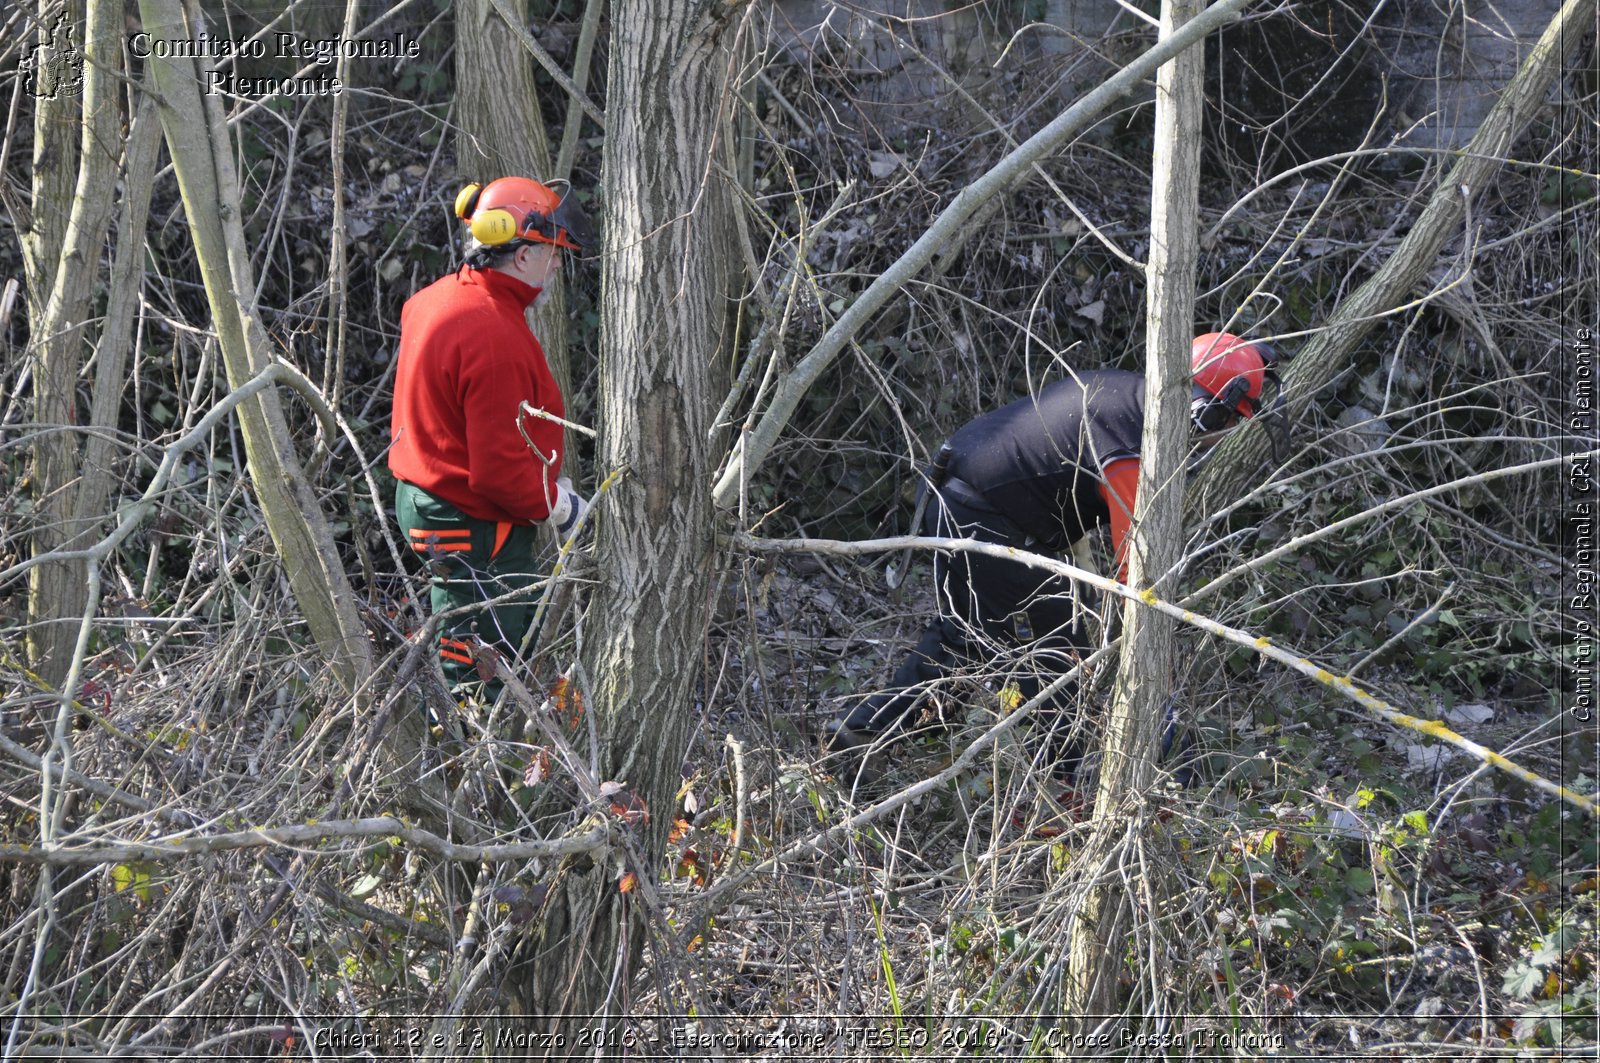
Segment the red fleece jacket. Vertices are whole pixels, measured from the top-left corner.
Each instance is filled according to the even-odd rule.
[[[411,296],[402,309],[388,461],[392,473],[478,519],[530,524],[547,518],[561,464],[562,428],[554,422],[525,415],[522,428],[551,465],[534,456],[517,427],[519,404],[523,401],[557,416],[564,416],[563,401],[539,343],[525,324],[524,312],[540,290],[494,269],[461,269]]]

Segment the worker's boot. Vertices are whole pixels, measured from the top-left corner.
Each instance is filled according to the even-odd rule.
[[[916,646],[906,655],[888,686],[881,692],[865,699],[849,711],[827,722],[823,729],[823,743],[825,750],[833,752],[857,749],[869,746],[903,719],[910,715],[929,689],[929,685],[944,676],[951,656],[946,644],[957,645],[962,635],[960,626],[951,621],[936,619],[924,629]]]
[[[879,739],[892,721],[883,711],[887,698],[878,694],[861,702],[851,710],[826,722],[823,728],[823,747],[828,752],[841,752],[867,747]]]

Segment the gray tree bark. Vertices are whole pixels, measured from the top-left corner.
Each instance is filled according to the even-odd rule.
[[[73,200],[80,145],[81,94],[53,80],[50,74],[36,68],[56,57],[44,47],[49,43],[62,47],[51,35],[71,26],[80,45],[85,9],[84,0],[71,0],[59,6],[47,0],[41,0],[35,7],[31,32],[35,49],[31,56],[35,67],[29,90],[34,93],[33,138],[30,202],[22,205],[4,191],[6,206],[19,236],[23,259],[30,330],[34,337],[39,336],[42,319],[65,238]]]
[[[33,379],[35,418],[42,425],[60,427],[38,434],[32,448],[36,527],[31,548],[35,557],[66,547],[98,524],[80,520],[76,509],[80,472],[80,417],[76,401],[77,382],[92,340],[89,327],[96,279],[114,201],[121,148],[119,6],[106,0],[92,0],[81,30],[84,67],[77,151],[50,150],[60,160],[77,156],[77,175],[60,198],[35,199],[33,214],[38,225],[65,216],[58,258],[47,272],[41,259],[29,272],[30,282],[50,282],[39,313],[31,322],[35,364]],[[29,576],[27,649],[31,665],[44,683],[54,690],[66,679],[87,594],[83,562],[48,562],[32,569]],[[64,189],[59,175],[35,171],[35,193],[57,198]],[[43,233],[34,233],[34,255],[47,254]],[[39,113],[63,109],[59,100],[42,100]],[[86,470],[86,480],[104,476],[104,468]],[[47,137],[65,139],[66,133],[51,126]],[[105,495],[96,483],[91,494]],[[30,290],[30,307],[39,294]]]
[[[650,878],[663,851],[694,707],[693,695],[708,618],[713,545],[709,436],[715,401],[707,382],[709,368],[730,339],[731,200],[714,160],[729,98],[721,11],[689,0],[630,0],[613,5],[605,163],[607,211],[604,220],[600,471],[627,470],[602,503],[596,544],[600,573],[582,640],[589,710],[595,718],[601,779],[624,782],[651,813],[639,840]],[[536,1014],[615,1015],[625,1002],[608,994],[616,967],[639,955],[643,923],[634,895],[619,895],[617,867],[566,868],[556,877],[536,941],[526,1005]],[[626,990],[626,965],[616,992]]]
[[[129,130],[125,155],[122,202],[116,230],[116,247],[111,265],[104,318],[94,357],[95,371],[90,403],[90,423],[97,426],[115,426],[128,381],[126,371],[140,289],[145,247],[145,230],[161,136],[152,80],[147,78],[140,91],[137,111]],[[81,477],[74,504],[75,516],[83,532],[92,535],[112,516],[105,510],[118,475],[116,443],[105,433],[94,433],[84,441],[80,458]]]
[[[1204,52],[1190,48],[1162,66],[1158,73],[1154,131],[1151,246],[1147,269],[1146,407],[1137,498],[1129,543],[1128,586],[1169,598],[1182,543],[1184,463],[1187,450],[1195,271],[1198,251],[1197,209]],[[1174,623],[1171,617],[1131,601],[1124,602],[1122,646],[1115,694],[1105,739],[1094,819],[1096,829],[1086,848],[1089,867],[1103,867],[1074,921],[1065,1012],[1085,1016],[1112,1012],[1131,914],[1129,900],[1118,885],[1123,877],[1110,870],[1121,861],[1127,816],[1140,814],[1136,803],[1152,778],[1157,741],[1174,675]],[[1162,37],[1168,37],[1200,12],[1202,0],[1162,0]]]

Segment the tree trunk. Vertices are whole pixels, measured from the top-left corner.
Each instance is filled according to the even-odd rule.
[[[256,285],[241,225],[240,191],[219,96],[202,94],[202,63],[192,58],[149,58],[160,95],[162,122],[175,169],[230,386],[237,387],[274,360],[253,301]],[[332,535],[295,454],[277,392],[267,389],[239,407],[239,422],[252,479],[274,544],[283,560],[290,586],[314,639],[337,682],[348,692],[355,692],[372,672],[371,648],[355,606],[356,597],[338,561]],[[195,29],[181,0],[140,0],[141,22],[160,38],[193,39]]]
[[[1552,82],[1564,71],[1566,58],[1585,40],[1596,19],[1596,0],[1567,0],[1540,39],[1392,256],[1339,306],[1323,327],[1310,339],[1284,373],[1291,423],[1345,365],[1349,356],[1379,318],[1409,303],[1448,242],[1457,237],[1470,205],[1490,185],[1515,142],[1543,108]],[[1268,450],[1267,434],[1249,423],[1223,443],[1190,486],[1191,509],[1199,516],[1209,515],[1233,503],[1265,462]]]
[[[64,198],[34,201],[34,218],[41,224],[59,214],[67,217],[58,261],[50,272],[50,289],[30,335],[36,353],[33,390],[37,423],[62,429],[38,434],[32,449],[36,524],[32,545],[34,556],[89,544],[73,541],[98,522],[80,523],[73,504],[79,475],[80,427],[75,393],[90,339],[88,322],[115,192],[120,147],[120,6],[105,0],[92,0],[81,33],[84,61],[80,138],[79,161],[75,184]],[[52,690],[67,677],[87,594],[83,561],[45,563],[32,569],[29,578],[27,647],[32,667]],[[35,173],[36,191],[59,192],[59,180]],[[43,280],[41,266],[29,274]]]
[[[462,178],[485,182],[499,176],[518,175],[538,179],[549,175],[550,157],[545,126],[538,107],[537,91],[531,58],[491,0],[460,0],[455,4],[456,34],[457,161]],[[527,0],[509,0],[509,6],[524,14]]]
[[[1128,569],[1129,587],[1169,598],[1182,541],[1184,464],[1189,436],[1190,359],[1197,248],[1197,205],[1204,52],[1189,48],[1158,71],[1154,133],[1151,244],[1147,273],[1147,342],[1146,419],[1142,434],[1140,471]],[[1174,623],[1171,617],[1128,600],[1123,609],[1123,639],[1115,694],[1104,746],[1094,819],[1097,829],[1086,847],[1087,867],[1103,868],[1073,924],[1066,1013],[1086,1016],[1111,1014],[1131,916],[1130,899],[1118,886],[1124,878],[1110,869],[1122,859],[1127,815],[1144,815],[1136,803],[1152,777],[1157,741],[1174,674]],[[1167,37],[1200,12],[1200,0],[1163,0],[1162,35]]]
[[[651,812],[641,843],[651,879],[664,845],[694,709],[693,696],[709,611],[708,591],[713,552],[709,430],[716,402],[707,385],[708,368],[728,341],[729,267],[738,254],[730,244],[731,201],[716,167],[716,138],[725,125],[727,63],[720,22],[699,16],[708,9],[693,0],[630,0],[613,7],[605,174],[608,211],[604,220],[600,469],[627,471],[600,506],[597,545],[601,574],[582,641],[590,710],[595,714],[601,779],[625,782]],[[636,905],[618,892],[618,868],[608,867],[559,875],[550,895],[527,1005],[537,1015],[614,1016],[626,1000],[607,996],[616,965],[637,956],[644,926]],[[618,993],[626,992],[629,967],[623,967]]]
[[[117,224],[115,251],[110,273],[105,315],[94,356],[95,372],[91,393],[90,424],[115,427],[128,383],[126,371],[143,270],[146,225],[161,135],[152,79],[147,77],[140,90],[137,112],[129,130],[125,160],[121,212]],[[92,434],[84,442],[80,463],[81,477],[73,509],[81,527],[92,535],[111,515],[105,509],[121,470],[117,467],[116,442],[103,433]]]
[[[66,43],[58,38],[71,28],[73,45],[83,44],[84,6],[82,0],[71,0],[59,6],[46,0],[41,0],[34,13],[32,62],[34,68],[27,87],[34,101],[31,200],[25,207],[6,197],[22,250],[31,336],[37,339],[64,241],[72,208],[80,143],[81,93],[59,79],[66,69],[52,64],[72,59]]]
[[[543,181],[553,177],[548,139],[539,104],[531,57],[515,32],[509,27],[494,0],[456,0],[457,161],[462,180],[485,183],[498,177],[516,175]],[[566,330],[565,283],[558,273],[545,300],[527,312],[529,327],[539,340],[562,395],[572,396],[572,376]],[[526,11],[526,0],[501,0],[520,15]],[[576,438],[570,430],[565,433],[565,453],[571,455]],[[570,477],[579,470],[571,464],[565,468]]]

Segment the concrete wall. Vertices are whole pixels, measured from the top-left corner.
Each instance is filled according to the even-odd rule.
[[[1456,148],[1466,144],[1559,8],[1563,0],[1439,0],[1427,3],[1391,3],[1379,14],[1375,34],[1384,46],[1394,105],[1393,120],[1403,143],[1416,147]]]
[[[1342,90],[1316,106],[1335,110],[1309,116],[1304,105],[1281,130],[1272,115],[1261,121],[1281,133],[1290,126],[1319,133],[1301,154],[1315,156],[1364,131],[1387,88],[1384,135],[1411,147],[1457,147],[1466,143],[1562,0],[1305,0],[1229,36],[1232,43],[1273,38],[1286,65],[1324,48],[1330,57],[1352,50],[1341,68]],[[916,50],[968,86],[979,87],[1002,75],[1009,65],[1030,60],[1061,64],[1062,103],[1099,77],[1141,37],[1125,35],[1132,29],[1149,38],[1141,20],[1112,0],[995,0],[974,4],[960,0],[779,0],[770,43],[796,61],[850,71],[849,105],[883,131],[929,120],[928,108],[949,105],[950,80],[917,54]],[[1247,56],[1253,75],[1278,65]],[[1347,125],[1355,134],[1327,136],[1329,123]],[[1223,91],[1240,82],[1216,78]],[[1145,10],[1157,10],[1157,0],[1141,0]],[[1224,68],[1230,57],[1226,53],[1212,60]]]

